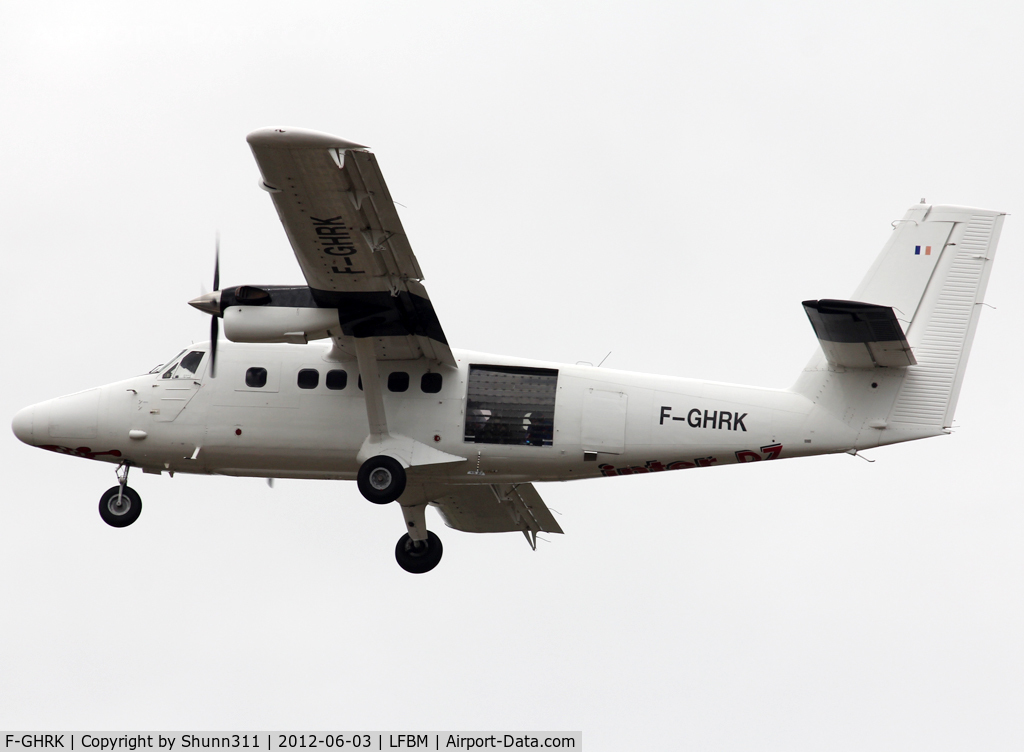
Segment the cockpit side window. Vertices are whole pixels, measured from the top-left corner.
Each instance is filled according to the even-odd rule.
[[[167,362],[170,364],[164,371],[161,378],[167,379],[171,378],[173,372],[178,360],[185,350],[182,350]],[[154,373],[165,367],[163,366],[158,366],[149,373]]]
[[[197,369],[204,355],[203,351],[191,351],[181,361],[177,372],[173,378],[183,377],[187,378],[195,375]]]
[[[161,379],[194,378],[205,353],[204,351],[191,351],[181,359],[181,361],[173,364],[163,372]]]

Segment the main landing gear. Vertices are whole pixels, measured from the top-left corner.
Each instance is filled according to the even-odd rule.
[[[377,455],[366,460],[359,469],[357,477],[358,488],[364,497],[375,504],[386,504],[398,499],[404,491],[406,486],[406,473],[400,462],[391,457],[386,455]]]
[[[436,534],[427,530],[425,514],[427,503],[425,499],[407,498],[400,506],[408,531],[396,543],[395,554],[397,562],[405,571],[416,574],[426,573],[436,567],[443,554],[442,542]],[[357,477],[358,487],[363,496],[375,504],[386,504],[397,500],[406,491],[406,470],[399,461],[389,455],[376,455],[366,460],[359,469]]]
[[[142,506],[141,498],[137,492],[127,485],[129,466],[126,462],[118,466],[117,472],[119,484],[107,490],[101,497],[99,504],[99,513],[104,522],[113,527],[119,528],[128,526],[135,522],[141,514]]]

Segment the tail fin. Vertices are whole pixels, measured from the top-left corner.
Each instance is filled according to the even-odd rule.
[[[822,352],[815,356],[794,388],[835,413],[842,412],[845,422],[861,421],[881,430],[876,443],[890,443],[948,431],[951,425],[1004,217],[1002,212],[974,208],[920,204],[912,207],[895,225],[892,236],[850,300],[892,308],[905,333],[916,363],[905,367],[875,367],[860,370],[831,367]],[[859,405],[850,404],[853,395],[865,393],[849,387],[866,379],[877,385]],[[878,379],[884,379],[888,388],[877,389]]]

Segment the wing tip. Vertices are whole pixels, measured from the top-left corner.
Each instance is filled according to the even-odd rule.
[[[261,128],[249,133],[246,139],[249,144],[253,146],[284,148],[328,148],[351,149],[368,149],[366,146],[345,140],[330,134],[313,130],[287,126],[276,126]]]

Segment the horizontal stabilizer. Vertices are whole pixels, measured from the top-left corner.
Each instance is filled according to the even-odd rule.
[[[803,301],[803,305],[830,365],[854,368],[893,367],[905,367],[918,364],[892,307],[852,301],[829,300]]]

